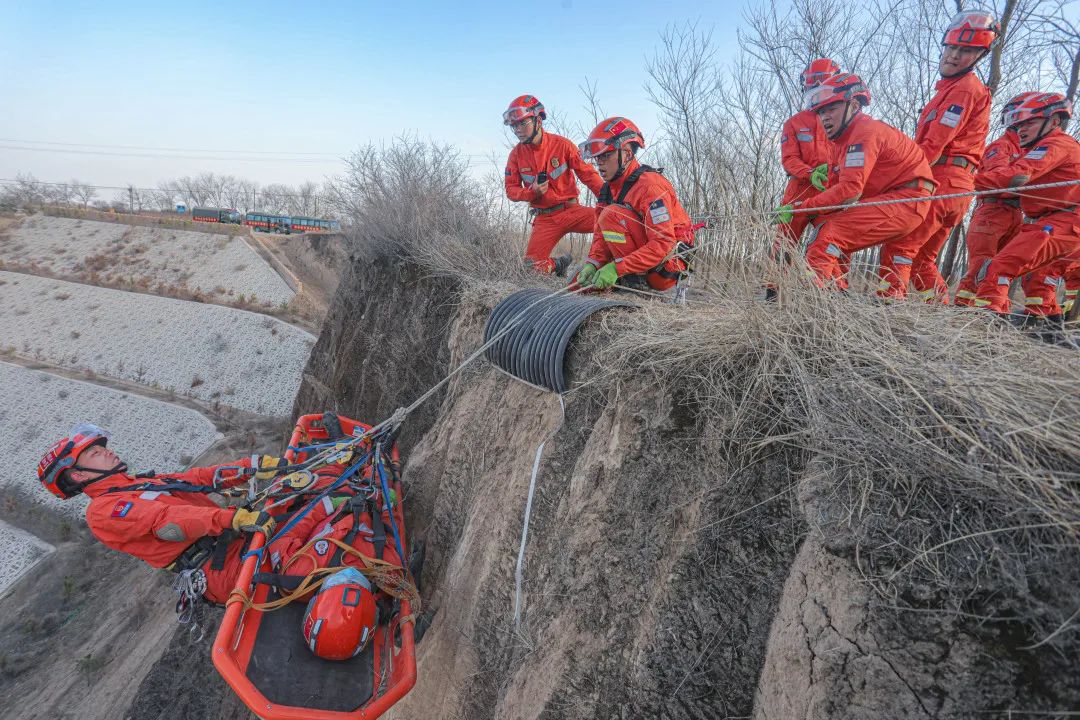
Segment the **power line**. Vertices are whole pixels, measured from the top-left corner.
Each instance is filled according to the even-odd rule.
[[[280,160],[291,162],[319,162],[318,158],[340,160],[347,156],[348,152],[269,151],[253,150],[179,148],[107,144],[77,143],[0,138],[0,143],[10,144],[0,146],[0,149],[21,150],[25,151],[82,154],[90,154],[135,157],[213,160],[274,161]],[[211,153],[233,155],[256,155],[275,156],[270,158],[251,158],[200,156],[170,153]],[[458,155],[471,161],[475,159],[489,160],[491,155],[474,153]],[[116,150],[129,150],[152,151],[148,154],[138,153],[114,152]],[[32,147],[36,145],[61,147]],[[96,149],[76,149],[78,148],[98,148]]]
[[[346,153],[332,152],[271,151],[223,149],[203,149],[139,146],[92,143],[77,143],[0,138],[0,142],[7,143],[17,143],[29,145],[56,145],[68,147],[99,148],[134,150],[143,150],[167,152],[230,153],[256,155],[324,156],[340,157]]]
[[[119,157],[130,157],[164,159],[177,159],[215,161],[262,162],[282,163],[286,162],[297,163],[327,163],[328,159],[285,157],[226,157],[198,155],[161,154],[95,150],[82,150],[71,148],[53,148],[0,145],[0,150],[10,150],[36,152]]]

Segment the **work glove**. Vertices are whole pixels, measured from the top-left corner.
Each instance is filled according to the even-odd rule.
[[[233,516],[232,525],[233,530],[240,532],[247,532],[249,533],[260,532],[264,534],[268,537],[272,534],[275,526],[274,518],[267,513],[239,508]]]
[[[604,290],[614,286],[618,279],[617,265],[612,262],[605,265],[593,275],[592,283],[592,287],[598,290]]]
[[[827,163],[815,167],[810,175],[810,182],[817,190],[822,191],[825,189],[828,179],[829,167]]]
[[[794,209],[792,204],[786,204],[777,208],[774,212],[774,218],[771,224],[786,224],[790,223],[793,217],[792,209]]]
[[[572,282],[584,287],[589,285],[590,279],[595,275],[597,268],[591,263],[586,263],[578,273]]]
[[[255,479],[260,481],[273,479],[277,474],[276,468],[287,463],[281,458],[273,456],[264,455],[262,456],[254,456],[252,459],[252,466],[259,468],[255,475]]]

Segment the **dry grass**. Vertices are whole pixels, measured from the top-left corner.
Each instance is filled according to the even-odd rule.
[[[649,303],[640,312],[615,317],[616,331],[601,363],[617,378],[648,373],[705,418],[711,439],[744,454],[747,464],[779,445],[800,450],[807,466],[796,491],[808,522],[833,551],[850,556],[887,605],[939,609],[987,619],[1023,621],[1032,644],[1052,635],[1060,642],[1080,603],[1080,439],[1075,430],[1080,414],[1080,363],[1074,350],[1050,346],[1028,338],[985,313],[907,303],[883,307],[867,298],[821,291],[792,272],[781,279],[783,298],[779,304],[760,300],[760,279],[768,270],[761,264],[727,270],[714,266],[710,301],[683,308]]]

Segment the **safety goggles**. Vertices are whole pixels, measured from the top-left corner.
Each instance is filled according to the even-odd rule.
[[[519,107],[514,107],[507,110],[503,114],[503,124],[509,126],[514,126],[530,118],[535,117],[535,112],[530,109]]]
[[[803,109],[808,110],[815,110],[833,102],[838,102],[843,100],[843,94],[837,92],[836,88],[829,86],[819,86],[806,91],[803,96]]]
[[[615,152],[615,149],[608,140],[589,140],[579,144],[578,148],[583,159],[598,162],[605,160]]]

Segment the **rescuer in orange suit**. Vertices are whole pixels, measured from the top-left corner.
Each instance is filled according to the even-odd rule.
[[[974,305],[975,291],[993,256],[1016,235],[1023,221],[1019,197],[1011,194],[981,196],[978,200],[969,225],[966,240],[968,260],[966,276],[959,283],[954,302],[959,306]],[[1007,128],[1004,133],[987,147],[984,153],[979,173],[987,173],[1012,162],[1020,156],[1019,136],[1013,128]],[[1017,96],[1009,101],[1002,110],[1003,122],[1006,113],[1022,101],[1023,96]]]
[[[578,190],[575,175],[596,195],[603,184],[595,169],[582,160],[578,148],[567,138],[544,131],[542,124],[546,117],[544,106],[532,95],[523,95],[513,100],[503,115],[504,124],[511,128],[519,142],[510,152],[505,171],[505,194],[511,201],[529,201],[533,216],[532,229],[524,258],[539,272],[563,276],[572,260],[570,254],[554,258],[549,257],[560,240],[568,233],[593,233],[596,210],[578,204]]]
[[[973,71],[977,62],[990,52],[1000,33],[997,21],[991,14],[981,11],[963,11],[953,18],[944,34],[939,69],[941,77],[936,86],[936,93],[920,114],[915,139],[931,166],[939,195],[971,192],[974,187],[974,175],[982,157],[989,127],[991,100],[990,92]],[[955,225],[961,222],[971,202],[969,196],[931,202],[925,221],[909,236],[884,244],[881,249],[882,264],[891,271],[889,294],[896,299],[906,295],[909,278],[920,299],[949,303],[948,288],[936,265],[938,254]]]
[[[1020,202],[1026,220],[1017,235],[993,257],[976,292],[975,305],[1004,315],[1009,309],[1008,289],[1015,278],[1059,263],[1064,270],[1080,259],[1080,184],[1022,192]],[[981,190],[1070,181],[1080,178],[1080,144],[1063,130],[1072,114],[1072,105],[1064,96],[1056,93],[1027,93],[1021,102],[1006,114],[1006,124],[1017,131],[1023,155],[1011,163],[978,175],[975,186]],[[1040,306],[1028,304],[1027,309],[1048,323],[1061,323],[1062,317],[1052,304],[1045,303],[1050,315],[1040,311]],[[1042,289],[1037,274],[1024,289],[1028,297],[1049,296],[1051,291]]]
[[[816,113],[805,108],[794,115],[784,123],[780,138],[781,160],[788,179],[781,203],[787,205],[806,198],[824,190],[829,172],[829,162],[832,156],[832,143],[828,138]],[[801,74],[801,81],[804,92],[816,87],[829,77],[840,72],[840,68],[831,59],[823,58],[812,61]],[[810,219],[807,214],[798,214],[793,216],[790,222],[780,224],[779,228],[789,247],[796,247]]]
[[[831,77],[805,95],[805,107],[817,113],[829,138],[834,144],[834,172],[825,191],[811,198],[782,206],[775,213],[780,224],[789,221],[795,209],[811,211],[818,233],[807,249],[806,260],[818,283],[846,290],[847,282],[844,273],[847,256],[854,252],[905,236],[923,221],[927,213],[927,202],[913,202],[883,206],[865,206],[816,211],[824,207],[929,196],[935,187],[929,165],[918,146],[896,128],[866,115],[862,109],[871,102],[870,92],[857,75],[842,73]],[[886,268],[878,270],[884,281]]]
[[[679,201],[672,185],[660,172],[639,162],[635,154],[646,145],[639,128],[627,118],[613,117],[601,122],[580,146],[582,157],[594,161],[605,184],[598,194],[598,211],[594,237],[587,261],[574,279],[577,284],[601,290],[620,284],[663,292],[675,287],[681,274],[687,270],[683,252],[693,246],[693,231],[689,217]]]
[[[262,532],[269,537],[275,526],[275,517],[240,507],[246,500],[246,488],[241,487],[253,477],[257,480],[272,478],[281,460],[268,456],[255,456],[228,465],[194,468],[182,473],[130,475],[126,464],[107,446],[108,434],[93,425],[82,424],[51,447],[39,463],[36,473],[46,490],[65,500],[84,493],[91,499],[85,516],[91,532],[106,546],[140,558],[152,566],[178,572],[199,571],[205,579],[204,598],[215,603],[226,603],[241,568],[245,541],[241,533]],[[267,548],[275,566],[286,561],[309,540],[309,536],[335,511],[333,503],[317,503],[290,531],[278,538]],[[386,546],[386,561],[400,564],[396,553]],[[343,467],[330,465],[319,472],[342,473]],[[220,468],[224,477],[215,488],[214,475]]]

